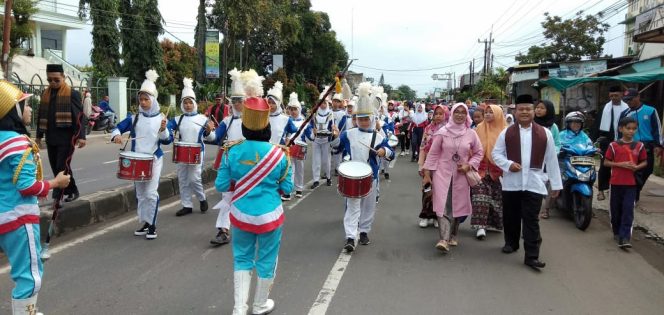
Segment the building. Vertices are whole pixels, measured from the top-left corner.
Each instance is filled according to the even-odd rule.
[[[661,23],[663,21],[658,21],[655,17],[656,13],[664,4],[664,0],[628,0],[628,11],[622,24],[625,24],[625,33],[624,50],[623,54],[626,56],[639,55],[643,49],[645,45],[635,42],[633,37],[638,34],[648,30],[650,25],[653,21]]]
[[[83,29],[86,24],[78,18],[78,0],[50,0],[48,1],[37,1],[36,6],[39,11],[30,18],[33,23],[33,36],[15,56],[12,65],[12,80],[36,84],[41,82],[31,82],[35,74],[45,79],[45,65],[49,63],[58,63],[63,64],[67,76],[71,78],[73,85],[87,78],[86,74],[82,73],[75,67],[67,62],[67,44],[69,39],[67,35],[68,31]],[[0,16],[4,17],[4,3],[0,8]]]

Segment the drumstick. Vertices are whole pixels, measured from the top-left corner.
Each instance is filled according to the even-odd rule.
[[[144,138],[145,137],[137,137],[133,138],[128,138],[127,141],[136,140]],[[113,142],[109,140],[110,141],[105,142],[108,144]]]
[[[373,148],[369,145],[362,142],[358,142],[368,148],[373,152],[377,154],[378,153],[376,149]]]

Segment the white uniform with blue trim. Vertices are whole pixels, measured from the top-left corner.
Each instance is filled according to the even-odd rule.
[[[270,114],[269,120],[271,129],[271,134],[270,143],[275,144],[285,144],[285,136],[288,134],[292,134],[296,132],[297,128],[292,121],[291,117],[285,115],[280,112],[274,114]]]
[[[225,117],[215,131],[215,139],[218,146],[223,146],[225,141],[230,142],[244,140],[244,136],[242,134],[242,121],[241,116],[236,114],[237,115]],[[232,197],[232,193],[226,192],[222,192],[222,200],[212,208],[220,210],[215,224],[216,228],[230,229],[230,221],[229,217],[230,211],[230,202]]]
[[[375,203],[380,162],[380,158],[374,153],[369,150],[365,145],[371,145],[374,132],[376,133],[373,148],[377,150],[381,148],[385,149],[386,157],[389,161],[394,158],[394,153],[389,146],[386,138],[379,133],[371,129],[352,128],[342,133],[335,145],[336,149],[341,151],[344,156],[349,156],[351,161],[361,161],[369,164],[373,173],[373,179],[371,191],[368,195],[362,198],[346,198],[346,210],[344,216],[344,227],[347,238],[356,239],[358,232],[369,233],[375,216],[376,202]]]
[[[152,178],[148,181],[138,181],[134,182],[137,201],[138,201],[137,210],[138,218],[140,223],[147,223],[151,225],[156,225],[159,202],[158,186],[163,165],[163,151],[160,146],[170,144],[173,139],[170,131],[167,127],[161,133],[159,131],[163,117],[160,112],[150,116],[144,113],[140,113],[137,115],[131,115],[118,124],[111,134],[111,139],[126,132],[130,132],[131,142],[131,151],[139,153],[150,154],[154,156],[152,168]],[[135,128],[133,127],[135,119],[138,119]]]
[[[304,159],[302,160],[291,158],[291,164],[293,169],[292,174],[292,180],[294,184],[296,191],[303,191],[304,187]],[[305,119],[300,115],[295,119],[290,118],[295,127],[295,132],[287,136],[288,139],[291,139],[303,123]],[[311,131],[307,129],[300,135],[300,139],[303,143],[307,137],[307,132]],[[297,145],[296,143],[292,146]]]
[[[307,128],[309,129],[317,128],[317,133],[314,138],[308,138],[313,141],[312,165],[313,179],[314,182],[319,182],[321,177],[320,174],[322,167],[325,178],[331,179],[330,165],[330,142],[333,130],[332,128],[334,121],[332,111],[327,111],[326,113],[316,112],[310,124]],[[308,134],[313,135],[310,129]]]
[[[0,247],[9,260],[11,268],[11,278],[17,284],[12,292],[12,299],[26,299],[37,295],[41,287],[43,270],[43,266],[40,257],[41,248],[40,244],[39,209],[37,197],[47,197],[50,188],[48,182],[36,180],[36,167],[32,154],[28,155],[15,184],[13,182],[13,177],[25,151],[32,147],[27,137],[12,131],[0,131]]]
[[[346,123],[346,111],[342,109],[334,110],[332,112],[334,119],[334,123],[337,127],[339,129],[339,133],[343,132],[346,128],[347,124]],[[331,157],[331,169],[336,170],[338,166],[341,161],[341,154],[335,153],[333,149]]]
[[[177,129],[177,138],[174,140],[178,142],[199,143],[202,147],[200,159],[200,164],[189,164],[177,163],[178,183],[182,206],[186,208],[193,208],[192,198],[192,194],[196,196],[200,202],[206,199],[201,176],[205,153],[205,144],[203,140],[214,141],[215,137],[215,133],[211,133],[205,136],[205,126],[209,120],[204,115],[194,112],[181,115],[169,120],[168,127],[175,136]]]

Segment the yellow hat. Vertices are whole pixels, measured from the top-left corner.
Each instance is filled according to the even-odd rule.
[[[5,80],[0,80],[0,119],[5,117],[9,113],[11,109],[15,107],[17,103],[31,96],[32,94],[23,93],[20,89],[11,83]]]
[[[242,112],[242,125],[248,129],[253,131],[257,131],[265,129],[269,123],[269,119],[270,107],[265,99],[260,97],[251,97],[245,100]]]

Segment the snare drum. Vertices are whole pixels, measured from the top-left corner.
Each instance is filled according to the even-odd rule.
[[[137,181],[149,181],[152,177],[152,168],[154,157],[153,155],[134,152],[121,152],[119,159],[119,169],[117,173],[117,178],[121,179]]]
[[[337,169],[338,173],[338,192],[345,197],[352,198],[361,198],[367,196],[370,192],[372,188],[373,174],[371,167],[366,163],[355,161],[348,161],[340,164]]]
[[[294,141],[294,145],[289,146],[289,154],[293,159],[300,160],[304,160],[306,156],[307,150],[307,144],[298,140]]]
[[[175,142],[173,149],[173,157],[172,159],[174,163],[189,164],[200,164],[201,158],[202,147],[200,143]]]

